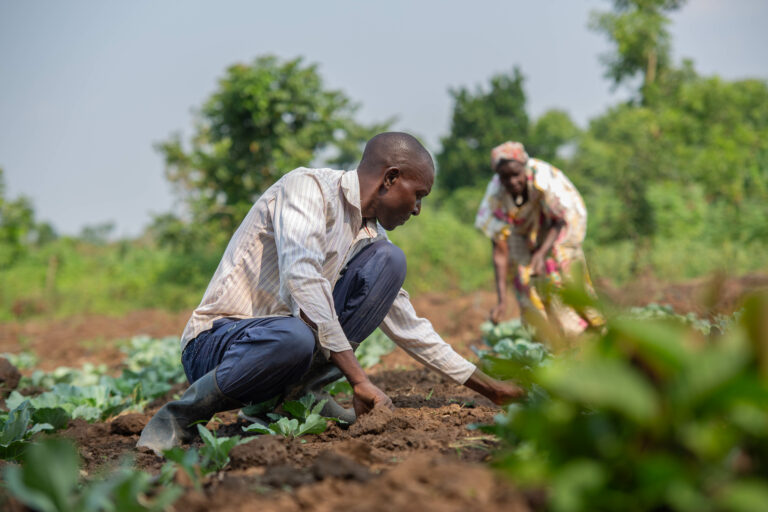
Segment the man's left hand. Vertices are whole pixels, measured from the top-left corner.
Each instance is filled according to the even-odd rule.
[[[527,394],[525,390],[510,381],[503,381],[492,378],[477,368],[475,371],[465,383],[466,386],[484,395],[497,405],[506,405],[510,403],[522,401]]]

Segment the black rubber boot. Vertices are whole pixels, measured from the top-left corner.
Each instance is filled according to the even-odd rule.
[[[216,413],[241,407],[242,403],[227,397],[220,391],[215,378],[216,368],[193,383],[179,399],[168,403],[159,409],[143,430],[136,447],[149,447],[157,456],[162,456],[162,451],[178,446],[183,442],[188,442],[193,439],[197,433],[196,423],[202,420],[206,422]]]
[[[349,424],[355,423],[356,415],[353,408],[345,408],[338,404],[330,394],[323,390],[323,387],[343,377],[343,373],[330,361],[326,359],[323,355],[318,353],[314,357],[309,369],[297,384],[287,389],[282,402],[299,399],[308,393],[312,393],[318,401],[326,399],[327,401],[321,411],[321,415],[328,417],[335,417]],[[354,343],[353,349],[359,344]]]

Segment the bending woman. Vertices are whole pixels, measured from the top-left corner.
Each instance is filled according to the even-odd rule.
[[[507,307],[506,292],[508,269],[512,269],[515,294],[520,306],[522,319],[537,313],[559,328],[564,335],[571,336],[581,333],[589,326],[603,324],[602,318],[595,312],[578,313],[573,309],[562,304],[558,296],[549,292],[554,287],[561,286],[564,278],[568,278],[573,265],[580,264],[587,288],[591,290],[591,286],[582,247],[586,232],[587,213],[582,197],[572,183],[560,170],[545,162],[528,156],[520,142],[505,142],[491,151],[491,163],[495,174],[488,186],[474,224],[492,240],[498,302],[491,312],[491,319],[495,324],[504,316]]]

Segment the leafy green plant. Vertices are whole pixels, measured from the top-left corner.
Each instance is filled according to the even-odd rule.
[[[585,342],[576,353],[563,353],[534,369],[531,377],[546,392],[548,399],[510,407],[489,430],[503,438],[508,448],[497,457],[496,464],[522,488],[547,490],[549,510],[568,512],[582,510],[673,510],[678,511],[739,510],[762,510],[768,494],[765,478],[768,465],[768,413],[765,408],[768,395],[768,294],[750,298],[739,321],[722,335],[710,336],[680,318],[639,318],[624,314],[609,316],[605,333]]]
[[[319,434],[326,430],[328,421],[341,421],[336,418],[324,417],[319,414],[327,400],[321,400],[314,405],[315,399],[314,395],[308,394],[299,400],[282,403],[282,408],[294,418],[290,418],[271,413],[267,415],[275,421],[266,426],[255,423],[243,428],[244,431],[295,438],[307,434]]]
[[[628,314],[629,316],[640,319],[672,319],[689,325],[704,334],[712,334],[725,332],[728,329],[737,321],[740,315],[738,311],[732,315],[725,315],[719,314],[710,319],[701,317],[691,312],[684,315],[676,312],[670,305],[652,303],[642,307],[634,307],[629,309]]]
[[[154,339],[144,336],[131,338],[124,350],[127,355],[125,368],[119,377],[108,376],[106,365],[85,364],[81,369],[60,367],[49,373],[36,371],[29,377],[23,377],[22,385],[48,388],[52,389],[30,399],[13,390],[6,401],[7,408],[15,408],[28,399],[36,414],[58,428],[66,424],[67,418],[80,418],[90,421],[104,420],[126,409],[141,410],[151,400],[166,393],[176,383],[185,380],[183,369],[179,363],[179,345],[175,338]]]
[[[0,357],[6,358],[10,363],[18,369],[25,369],[34,368],[38,363],[38,357],[33,352],[25,351],[17,353],[4,353],[0,354]]]
[[[29,439],[35,434],[42,431],[54,429],[53,425],[46,423],[34,423],[32,416],[33,410],[28,401],[26,400],[11,410],[4,419],[0,419],[0,458],[5,459],[15,459],[22,455],[25,449],[29,444]]]
[[[62,439],[50,438],[33,445],[22,456],[21,466],[7,465],[3,471],[4,480],[11,495],[32,509],[42,512],[85,512],[108,511],[121,512],[160,511],[165,509],[178,498],[182,491],[178,486],[168,485],[161,489],[157,488],[151,475],[141,471],[122,468],[104,480],[80,485],[78,481],[79,461],[76,449],[71,442]]]
[[[224,437],[219,437],[207,429],[202,425],[198,423],[197,428],[204,443],[199,451],[200,459],[200,466],[204,474],[220,470],[224,468],[229,462],[229,453],[233,447],[250,441],[250,439],[241,439],[240,436]]]
[[[342,378],[324,387],[323,390],[327,392],[333,396],[340,394],[352,395],[353,391],[352,387],[346,379],[347,378]]]
[[[479,349],[472,347],[480,359],[480,363],[484,371],[495,378],[515,380],[518,384],[528,389],[528,401],[543,399],[546,395],[540,387],[534,382],[533,373],[537,367],[547,364],[552,356],[547,348],[541,343],[535,341],[533,329],[522,324],[519,318],[495,325],[490,322],[486,322],[481,325],[481,329],[483,340],[488,348]]]
[[[192,447],[186,450],[178,446],[162,452],[167,461],[161,469],[159,480],[164,483],[171,483],[179,470],[184,472],[197,490],[201,489],[201,480],[203,476],[223,469],[230,461],[229,454],[233,447],[253,440],[249,438],[243,439],[239,436],[225,437],[220,437],[206,428],[202,424],[198,424],[197,428],[204,444],[198,449]]]
[[[175,476],[179,470],[183,471],[196,489],[201,490],[201,481],[202,475],[200,455],[197,450],[193,447],[186,450],[178,446],[162,452],[167,461],[160,470],[159,481],[164,484],[168,484],[174,481]]]
[[[376,329],[372,334],[361,343],[355,351],[355,354],[361,366],[366,369],[378,364],[383,356],[388,354],[394,350],[395,345],[380,329]]]
[[[128,398],[116,392],[106,380],[104,384],[91,386],[75,386],[67,384],[54,384],[52,391],[43,393],[33,398],[27,398],[16,391],[12,392],[6,401],[7,407],[17,407],[21,402],[28,400],[35,409],[47,409],[58,408],[65,411],[72,418],[82,418],[88,421],[103,420],[116,414],[129,407]]]

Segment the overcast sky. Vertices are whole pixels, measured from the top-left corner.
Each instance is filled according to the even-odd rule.
[[[448,132],[452,105],[448,88],[484,86],[490,76],[519,65],[525,74],[529,111],[534,117],[551,108],[564,108],[580,126],[622,98],[622,91],[612,93],[597,57],[609,49],[606,38],[587,29],[590,10],[611,8],[609,0],[460,1],[308,1],[304,2],[206,1],[72,1],[0,0],[0,162],[10,197],[29,195],[39,218],[51,222],[60,233],[77,234],[83,226],[113,221],[120,236],[137,235],[155,214],[172,209],[175,199],[163,175],[163,161],[152,145],[175,132],[190,135],[194,110],[211,94],[227,66],[269,53],[285,59],[303,55],[308,62],[316,62],[328,87],[339,88],[360,105],[359,120],[367,122],[398,116],[396,128],[420,135],[434,152],[439,149],[439,138]],[[692,0],[672,18],[674,58],[691,57],[702,74],[718,74],[729,79],[751,77],[768,78],[768,0]]]

